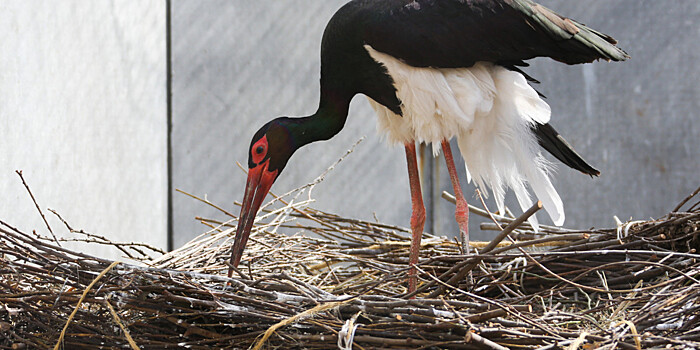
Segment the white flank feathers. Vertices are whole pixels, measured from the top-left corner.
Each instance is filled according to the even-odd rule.
[[[378,129],[385,134],[391,143],[404,143],[414,141],[433,144],[434,154],[439,153],[441,140],[456,138],[465,162],[469,181],[473,180],[484,190],[487,183],[493,192],[499,211],[504,212],[504,199],[506,187],[512,188],[523,211],[533,205],[526,185],[532,189],[545,208],[555,225],[562,225],[565,218],[562,201],[550,181],[548,174],[548,163],[539,151],[536,137],[531,128],[536,121],[542,124],[549,122],[551,111],[549,105],[542,100],[521,74],[490,63],[480,62],[469,68],[445,69],[412,67],[389,55],[377,51],[366,44],[366,49],[373,59],[385,66],[394,81],[398,97],[402,102],[403,117],[395,114],[385,107],[370,99],[370,103],[378,115]],[[529,221],[535,228],[539,226],[534,215]]]

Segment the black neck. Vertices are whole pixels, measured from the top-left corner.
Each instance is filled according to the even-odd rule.
[[[341,131],[347,118],[349,106],[352,95],[331,91],[326,89],[322,89],[318,110],[313,115],[300,118],[294,118],[294,130],[292,132],[296,140],[297,148],[316,141],[328,140]]]
[[[277,118],[269,122],[255,134],[253,140],[259,140],[264,135],[268,135],[268,153],[275,156],[270,158],[269,169],[282,171],[290,157],[300,148],[315,141],[328,140],[339,132],[343,127],[347,118],[349,105],[353,94],[338,94],[323,89],[318,109],[312,116],[294,118],[284,117]],[[249,161],[249,166],[253,167],[255,165]]]

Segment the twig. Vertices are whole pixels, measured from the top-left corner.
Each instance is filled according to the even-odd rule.
[[[673,212],[678,212],[681,208],[684,205],[694,197],[700,193],[700,187],[699,187],[695,190],[688,196],[679,203],[672,211]]]
[[[483,348],[491,349],[496,350],[508,350],[508,348],[500,345],[490,340],[485,338],[474,332],[468,332],[464,340],[467,343],[474,343],[478,344]]]
[[[492,250],[517,227],[535,213],[542,208],[542,203],[539,201],[505,228],[495,238],[490,241],[488,245],[481,250],[480,254],[483,255],[487,254]],[[477,258],[464,267],[459,269],[457,273],[453,274],[446,282],[446,284],[454,286],[466,276],[481,260]],[[430,297],[433,298],[445,292],[445,285],[440,285],[437,290],[430,294]],[[421,291],[420,287],[416,292]]]
[[[60,347],[65,335],[67,329],[74,317],[77,312],[80,308],[80,306],[90,290],[103,276],[113,268],[121,262],[115,261],[102,271],[87,287],[83,292],[76,306],[66,322],[66,323],[61,332],[58,340],[55,346],[54,345],[54,350],[58,350]]]
[[[485,211],[481,208],[472,205],[468,205],[470,213],[476,214],[485,218],[489,218],[493,217],[500,222],[509,223],[516,219],[513,218]],[[575,232],[577,231],[560,227],[544,225],[540,224],[539,226],[542,231],[550,232],[551,233],[564,232],[568,233]],[[456,200],[454,196],[447,191],[443,191],[441,195],[442,198],[453,204],[456,204]],[[528,223],[523,223],[523,228],[532,229]]]
[[[201,198],[186,192],[180,189],[176,189],[176,191],[194,199],[195,199],[212,207],[231,217],[236,218],[236,216],[206,199]]]
[[[51,234],[53,236],[54,240],[58,246],[62,246],[58,240],[52,230],[43,213],[34,196],[25,180],[23,176],[22,170],[16,170],[15,172],[17,173],[30,196],[38,211],[48,230]]]
[[[482,249],[481,254],[487,254],[492,250],[516,228],[521,224],[527,220],[538,211],[542,208],[542,204],[541,200],[536,203],[519,217],[504,228],[502,232],[497,235],[487,246]]]
[[[364,136],[359,139],[337,160],[322,173],[315,179],[310,183],[306,185],[309,189],[308,194],[310,200],[311,196],[311,193],[315,185],[323,181],[326,175],[336,168],[335,167],[354,151],[357,146],[363,141],[364,141],[365,137]]]
[[[131,336],[128,329],[121,321],[121,320],[109,301],[109,297],[104,301],[104,305],[107,307],[114,319],[114,320],[119,326],[128,342],[133,350],[140,350],[139,346],[135,342]]]
[[[284,320],[274,325],[267,330],[263,335],[261,339],[257,342],[253,348],[253,350],[259,350],[263,345],[268,338],[278,329],[293,323],[297,321],[307,317],[311,317],[316,314],[327,310],[332,309],[349,302],[354,299],[348,299],[343,301],[320,304],[315,307],[310,309],[291,317]]]

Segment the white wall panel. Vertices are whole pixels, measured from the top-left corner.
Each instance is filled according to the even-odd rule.
[[[0,218],[24,230],[47,231],[14,170],[21,169],[55,233],[65,235],[66,229],[46,208],[56,209],[74,228],[97,233],[118,241],[141,241],[165,248],[167,227],[166,109],[165,2],[136,0],[116,1],[87,1],[75,0],[49,1],[5,0],[0,3],[0,175]],[[116,257],[117,253],[107,248],[101,249],[92,245],[89,252],[103,256]]]

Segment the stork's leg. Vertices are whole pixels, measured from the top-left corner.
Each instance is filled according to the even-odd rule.
[[[469,242],[468,221],[469,209],[466,201],[463,195],[456,170],[452,154],[450,145],[448,140],[442,140],[442,146],[443,152],[451,181],[454,189],[456,200],[456,206],[455,217],[460,229],[460,235],[461,235],[466,254],[469,254]]]
[[[409,263],[411,267],[409,274],[409,292],[415,291],[416,287],[416,270],[414,265],[418,263],[420,244],[424,227],[425,219],[425,209],[422,196],[421,187],[418,171],[416,156],[416,148],[414,142],[409,142],[405,144],[405,149],[407,161],[412,202],[412,215],[411,219],[412,239],[409,257]]]

